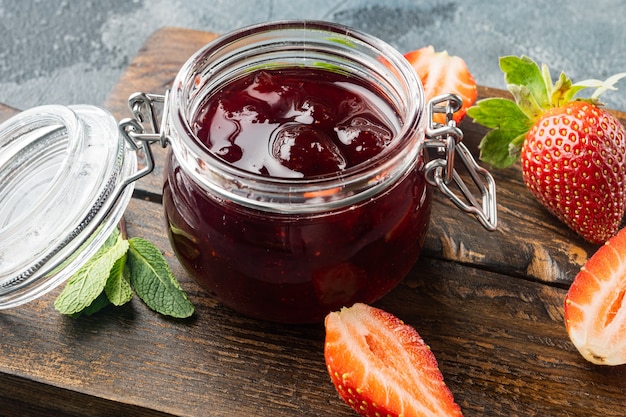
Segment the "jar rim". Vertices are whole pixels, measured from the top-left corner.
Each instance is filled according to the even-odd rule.
[[[423,87],[415,71],[404,57],[390,45],[371,35],[343,25],[320,21],[288,20],[253,25],[225,34],[203,47],[190,57],[177,74],[169,95],[169,142],[180,165],[202,186],[225,197],[252,207],[272,211],[295,211],[314,212],[348,205],[377,193],[390,182],[402,176],[414,166],[422,151],[423,133],[425,125],[425,103]],[[384,83],[386,95],[395,95],[395,109],[401,117],[401,123],[392,144],[368,161],[335,173],[301,178],[272,177],[250,172],[232,165],[207,150],[193,132],[191,116],[199,102],[190,100],[190,95],[199,94],[198,88],[217,85],[228,77],[229,66],[238,65],[239,72],[277,64],[280,58],[280,65],[291,66],[297,65],[310,66],[318,60],[334,60],[333,64],[339,62],[348,71],[370,71],[379,83]],[[237,185],[225,190],[224,183]],[[308,55],[297,53],[305,50]]]

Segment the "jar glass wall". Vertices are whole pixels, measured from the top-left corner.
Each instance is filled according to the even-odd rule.
[[[280,22],[247,28],[223,37],[199,51],[183,67],[176,78],[169,96],[166,132],[171,146],[164,189],[164,205],[171,243],[182,264],[199,283],[229,307],[257,318],[286,322],[308,322],[321,320],[327,312],[358,301],[370,303],[387,293],[406,275],[418,257],[427,229],[430,212],[430,192],[423,175],[424,106],[422,89],[416,74],[399,53],[376,38],[337,25],[313,22]],[[335,172],[297,178],[266,175],[237,167],[214,153],[198,136],[194,125],[215,94],[256,70],[325,71],[358,81],[396,116],[390,126],[393,138],[383,149],[365,161]]]

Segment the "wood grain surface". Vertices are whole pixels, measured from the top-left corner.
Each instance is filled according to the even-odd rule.
[[[0,103],[0,123],[3,122],[19,112],[20,111],[4,104]]]
[[[124,308],[110,308],[95,316],[72,320],[55,312],[52,303],[59,290],[27,305],[0,313],[0,416],[355,416],[336,394],[325,369],[323,355],[324,325],[281,325],[253,320],[232,312],[199,288],[179,265],[167,240],[161,205],[162,161],[157,163],[158,170],[140,183],[125,215],[129,234],[150,239],[161,249],[198,311],[190,321],[167,320],[149,311],[137,298]],[[375,305],[388,310],[416,328],[432,349],[449,386],[466,417],[530,416],[626,416],[626,367],[597,367],[586,362],[569,342],[563,322],[563,299],[570,281],[596,247],[583,242],[536,203],[523,184],[518,167],[493,172],[497,182],[499,225],[497,232],[486,232],[474,219],[462,213],[436,191],[429,233],[422,256],[405,281]],[[185,60],[197,49],[214,38],[215,34],[167,27],[155,33],[145,44],[103,105],[120,118],[130,116],[125,99],[134,91],[164,93]],[[467,143],[474,148],[486,131],[466,120],[462,125]],[[501,96],[505,92],[481,87],[480,97]],[[0,118],[14,111],[0,107]],[[165,151],[155,148],[159,162]],[[617,112],[623,123],[625,114]]]

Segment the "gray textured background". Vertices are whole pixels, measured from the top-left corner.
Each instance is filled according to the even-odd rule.
[[[22,109],[42,104],[101,104],[125,67],[153,31],[165,26],[175,26],[223,33],[251,23],[289,18],[326,20],[350,25],[377,36],[404,52],[431,44],[438,50],[446,50],[465,59],[480,85],[505,88],[498,64],[498,56],[526,54],[553,67],[553,77],[562,69],[576,81],[591,78],[604,79],[614,73],[626,71],[626,0],[517,1],[462,0],[345,0],[341,1],[233,0],[98,0],[90,1],[68,0],[0,0],[0,102]],[[603,100],[611,107],[626,111],[626,79],[618,84],[622,91],[606,93]]]

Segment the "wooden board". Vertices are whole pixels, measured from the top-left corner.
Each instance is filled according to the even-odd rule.
[[[142,181],[126,213],[129,234],[153,240],[164,253],[198,311],[190,321],[167,320],[156,315],[135,299],[126,307],[106,310],[95,316],[73,320],[56,313],[51,305],[58,291],[25,306],[0,312],[0,416],[243,416],[351,416],[356,415],[340,401],[326,373],[323,357],[323,324],[301,326],[272,324],[249,319],[229,310],[196,286],[175,259],[166,237],[162,209],[158,201],[161,193],[162,169]],[[376,304],[415,326],[434,351],[446,380],[466,416],[626,416],[626,367],[597,367],[586,362],[571,345],[564,328],[562,303],[567,287],[580,266],[597,247],[585,243],[544,211],[524,188],[518,167],[495,172],[498,189],[500,224],[497,232],[489,233],[436,192],[432,219],[423,255],[402,284]],[[163,93],[185,60],[202,45],[214,38],[215,34],[167,27],[155,33],[144,45],[104,104],[119,118],[129,117],[125,99],[134,91]],[[474,147],[485,132],[480,127],[464,121],[465,141]],[[480,88],[481,97],[503,95],[502,91]],[[0,107],[0,118],[13,111]],[[156,149],[161,161],[164,151]]]
[[[4,104],[0,103],[0,123],[3,122],[19,112],[18,110]]]

